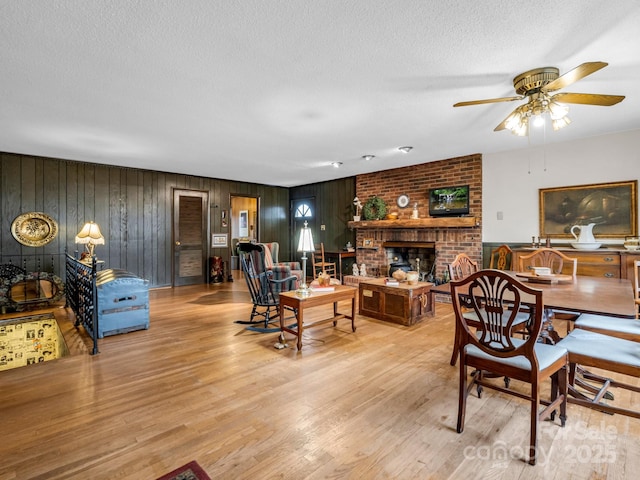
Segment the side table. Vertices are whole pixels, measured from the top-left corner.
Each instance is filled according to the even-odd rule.
[[[314,292],[306,297],[300,297],[293,291],[280,293],[279,298],[279,302],[280,326],[281,332],[287,332],[297,336],[297,349],[301,351],[302,345],[302,337],[303,329],[320,324],[332,321],[335,327],[338,320],[344,318],[351,320],[352,332],[356,332],[355,319],[355,294],[357,289],[353,287],[341,285],[336,285],[334,291],[326,292]],[[304,322],[304,313],[305,309],[333,303],[333,317],[306,324]],[[285,327],[284,312],[284,307],[290,307],[296,311],[297,326],[293,328]],[[351,310],[350,315],[338,313],[338,301],[351,300]]]

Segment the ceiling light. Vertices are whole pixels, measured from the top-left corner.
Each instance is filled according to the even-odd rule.
[[[534,125],[538,126],[544,123],[544,116],[548,114],[552,121],[553,130],[558,130],[568,125],[572,121],[567,117],[568,111],[568,107],[553,100],[544,92],[530,95],[528,103],[520,106],[511,113],[503,123],[505,129],[510,130],[514,135],[521,136],[527,136],[529,132],[529,121],[533,119]]]
[[[340,168],[342,164],[342,162],[332,162],[331,165],[335,168]]]
[[[375,155],[367,154],[369,155],[365,155],[361,157],[364,159],[364,160],[369,161],[373,159],[374,157],[375,159]]]
[[[555,101],[551,100],[548,105],[548,110],[550,115],[553,120],[560,119],[564,117],[568,114],[568,107],[564,105],[560,104]]]
[[[564,117],[552,120],[552,126],[554,131],[561,129],[568,125],[571,121],[568,116],[564,116]]]
[[[404,153],[408,153],[414,148],[410,146],[403,146],[405,147],[400,147],[397,149]]]
[[[544,115],[536,115],[534,118],[534,119],[533,123],[535,127],[541,127],[545,125],[545,120],[543,116]]]

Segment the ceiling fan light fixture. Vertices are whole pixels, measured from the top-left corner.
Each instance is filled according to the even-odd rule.
[[[553,130],[558,130],[572,123],[567,116],[569,109],[564,103],[589,105],[612,106],[624,100],[625,96],[617,95],[573,93],[553,93],[570,85],[581,79],[594,73],[607,66],[607,62],[586,62],[560,76],[558,68],[552,67],[539,68],[527,71],[515,77],[513,83],[515,90],[519,97],[504,97],[460,102],[454,103],[454,107],[516,101],[528,99],[527,103],[518,107],[503,121],[493,131],[500,131],[506,129],[519,136],[526,136],[529,132],[529,121],[531,117],[543,116],[548,113],[552,121]],[[537,123],[532,120],[532,124]]]
[[[551,100],[548,105],[548,109],[550,116],[553,120],[558,120],[564,117],[568,114],[568,107]]]
[[[536,127],[540,127],[544,126],[545,122],[545,119],[543,114],[534,116],[533,125]]]
[[[567,117],[566,115],[561,118],[555,119],[552,120],[552,127],[554,131],[560,130],[566,126],[571,123],[571,121],[568,116]]]
[[[505,121],[505,128],[511,131],[512,133],[517,134],[516,131],[521,131],[523,124],[525,128],[528,121],[527,109],[526,104],[515,109],[509,116]]]
[[[517,136],[527,136],[528,134],[528,120],[525,116],[519,124],[517,124],[512,130],[511,128],[511,133]]]

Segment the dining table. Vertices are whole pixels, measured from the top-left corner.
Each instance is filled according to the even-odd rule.
[[[579,313],[586,313],[625,318],[635,318],[636,310],[632,284],[629,279],[574,275],[576,276],[559,276],[559,281],[554,281],[554,276],[550,275],[543,279],[533,279],[519,272],[509,271],[507,272],[532,287],[543,291],[543,301],[546,310],[564,310]],[[438,294],[451,295],[451,288],[449,282],[431,287],[432,304]]]
[[[509,271],[507,273],[530,285],[543,291],[543,301],[545,312],[545,321],[540,337],[553,343],[561,342],[562,338],[553,328],[553,317],[550,313],[555,310],[561,310],[579,313],[585,313],[615,317],[635,319],[637,307],[635,303],[632,282],[628,279],[576,275],[572,276],[562,275],[549,275],[544,278],[535,278],[529,273]],[[577,364],[575,382],[569,386],[570,401],[593,408],[602,409],[598,392],[606,392],[603,398],[613,400],[613,395],[604,389],[595,386],[587,380],[603,384],[615,384],[612,380],[589,372]],[[451,287],[448,283],[433,286],[430,290],[432,306],[437,295],[451,295]],[[611,407],[607,411],[617,411],[624,414],[640,417],[638,413]],[[597,396],[590,398],[576,388],[578,386]]]

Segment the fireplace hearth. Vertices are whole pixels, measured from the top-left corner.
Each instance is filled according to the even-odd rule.
[[[382,243],[386,258],[386,263],[389,267],[386,275],[390,276],[395,270],[400,269],[406,271],[418,271],[420,280],[433,282],[435,279],[435,269],[436,247],[435,242],[388,241]]]

